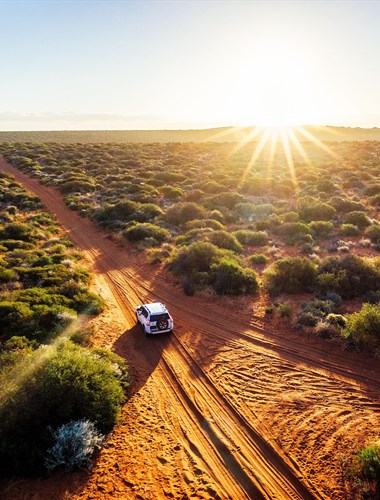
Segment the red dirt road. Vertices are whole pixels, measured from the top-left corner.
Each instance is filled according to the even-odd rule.
[[[68,236],[85,254],[96,274],[96,286],[107,302],[109,310],[96,321],[95,343],[112,348],[131,363],[135,371],[131,398],[124,407],[119,421],[89,474],[80,473],[40,480],[21,480],[3,485],[0,494],[5,499],[95,498],[154,499],[166,498],[277,499],[346,499],[338,460],[364,439],[377,437],[380,420],[380,364],[354,353],[348,353],[324,341],[282,329],[274,331],[266,327],[264,319],[253,312],[257,307],[256,298],[239,299],[207,297],[186,297],[174,279],[161,269],[145,265],[141,256],[130,249],[119,247],[90,221],[80,217],[66,206],[58,193],[21,173],[1,159],[0,170],[11,174],[29,190],[39,196],[48,210],[55,215]],[[134,307],[142,301],[163,301],[173,314],[176,324],[175,333],[146,339],[135,325]]]

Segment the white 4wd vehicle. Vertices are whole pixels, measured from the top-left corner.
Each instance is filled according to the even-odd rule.
[[[136,307],[136,313],[137,323],[139,323],[143,329],[145,335],[156,334],[172,331],[174,326],[173,320],[164,304],[156,302],[158,303],[154,303],[144,304]]]

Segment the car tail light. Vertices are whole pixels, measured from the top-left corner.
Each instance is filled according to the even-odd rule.
[[[147,326],[150,326],[150,320],[149,320],[146,322]]]

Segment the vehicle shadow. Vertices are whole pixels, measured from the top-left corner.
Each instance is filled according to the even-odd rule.
[[[131,371],[131,385],[128,392],[130,396],[139,391],[145,384],[147,380],[151,375],[161,360],[163,352],[171,342],[171,334],[167,333],[145,336],[139,324],[123,332],[113,345],[113,351],[127,361]]]

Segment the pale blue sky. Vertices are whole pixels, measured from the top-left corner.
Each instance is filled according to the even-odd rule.
[[[294,124],[314,123],[359,126],[380,126],[380,2],[355,1],[195,1],[69,1],[4,1],[0,2],[0,130],[189,128],[219,125]]]

